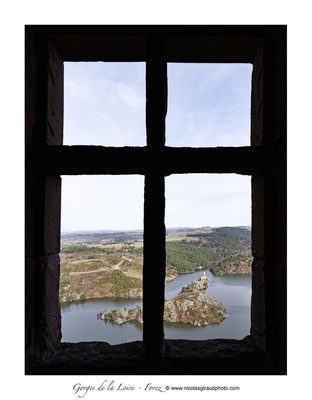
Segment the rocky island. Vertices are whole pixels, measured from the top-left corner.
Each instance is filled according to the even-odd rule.
[[[164,314],[164,320],[167,322],[180,322],[190,324],[194,326],[204,326],[210,324],[216,324],[221,323],[227,316],[226,311],[221,303],[207,295],[205,293],[206,288],[208,287],[209,281],[204,272],[202,277],[197,281],[191,283],[187,286],[182,288],[181,292],[176,296],[173,299],[165,301]],[[117,324],[121,324],[133,320],[143,323],[143,311],[141,306],[137,306],[136,308],[132,309],[121,308],[112,310],[108,309],[104,310],[97,315],[97,319],[110,320]]]

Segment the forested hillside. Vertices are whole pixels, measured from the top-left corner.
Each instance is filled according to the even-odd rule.
[[[166,243],[167,263],[167,270],[169,274],[176,274],[190,272],[197,270],[210,268],[215,275],[246,273],[250,273],[252,261],[250,231],[244,228],[234,228],[217,228],[208,233],[191,233],[186,235],[186,237],[179,241],[171,241]]]

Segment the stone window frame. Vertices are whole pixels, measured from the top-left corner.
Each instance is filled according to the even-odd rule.
[[[286,26],[25,26],[26,156],[25,224],[26,228],[25,321],[26,373],[105,373],[109,372],[133,374],[157,373],[168,374],[174,366],[175,373],[188,374],[207,374],[286,373]],[[252,176],[252,246],[253,262],[251,316],[251,336],[241,341],[225,340],[190,341],[164,340],[163,324],[165,263],[164,186],[165,176],[184,173],[236,173]],[[140,174],[145,176],[144,207],[144,238],[143,303],[144,315],[143,342],[119,345],[128,357],[114,358],[116,347],[98,343],[82,344],[61,344],[61,324],[58,292],[59,278],[61,174]],[[168,62],[247,62],[253,64],[251,118],[251,147],[177,148],[165,146],[165,120],[167,104],[167,77],[166,66]],[[63,61],[146,61],[146,116],[147,146],[141,147],[63,146]],[[94,357],[94,349],[98,345],[103,358]],[[76,357],[77,350],[86,354],[83,360]],[[157,275],[153,267],[156,263],[159,267]],[[192,349],[185,354],[185,345]]]

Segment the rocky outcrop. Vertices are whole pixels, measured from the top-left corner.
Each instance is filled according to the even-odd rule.
[[[205,294],[205,290],[207,289],[209,281],[207,277],[204,275],[197,281],[193,282],[187,286],[182,288],[182,291],[174,298],[165,302],[164,320],[168,322],[180,322],[190,324],[196,326],[203,326],[211,324],[221,323],[224,319],[228,317],[225,310],[220,302]]]
[[[181,292],[171,300],[167,300],[165,303],[164,314],[164,320],[168,322],[180,322],[190,324],[194,326],[204,326],[210,324],[214,324],[221,323],[224,319],[228,317],[225,310],[220,302],[206,295],[205,291],[208,286],[209,280],[204,274],[198,281],[193,282],[187,286],[182,288]],[[122,324],[131,320],[136,320],[143,324],[143,314],[141,306],[138,306],[134,309],[130,309],[122,308],[114,310],[105,310],[98,314],[98,319],[106,320],[110,320],[118,324]]]
[[[115,323],[119,324],[119,325],[132,320],[136,320],[141,323],[143,323],[143,316],[142,307],[138,306],[134,309],[121,308],[113,310],[108,309],[103,311],[97,315],[98,319],[107,320],[111,320]]]

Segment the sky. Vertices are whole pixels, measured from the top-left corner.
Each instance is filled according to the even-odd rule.
[[[248,64],[175,64],[168,64],[168,109],[166,121],[166,146],[182,147],[248,146],[250,142],[250,106],[252,65]],[[136,63],[81,62],[77,63],[65,63],[64,104],[64,145],[139,146],[146,146],[145,123],[145,63]],[[144,176],[62,176],[62,232],[109,229],[116,230],[143,229],[143,217]],[[166,177],[166,227],[234,226],[251,224],[251,182],[249,177],[232,174],[189,174]]]

